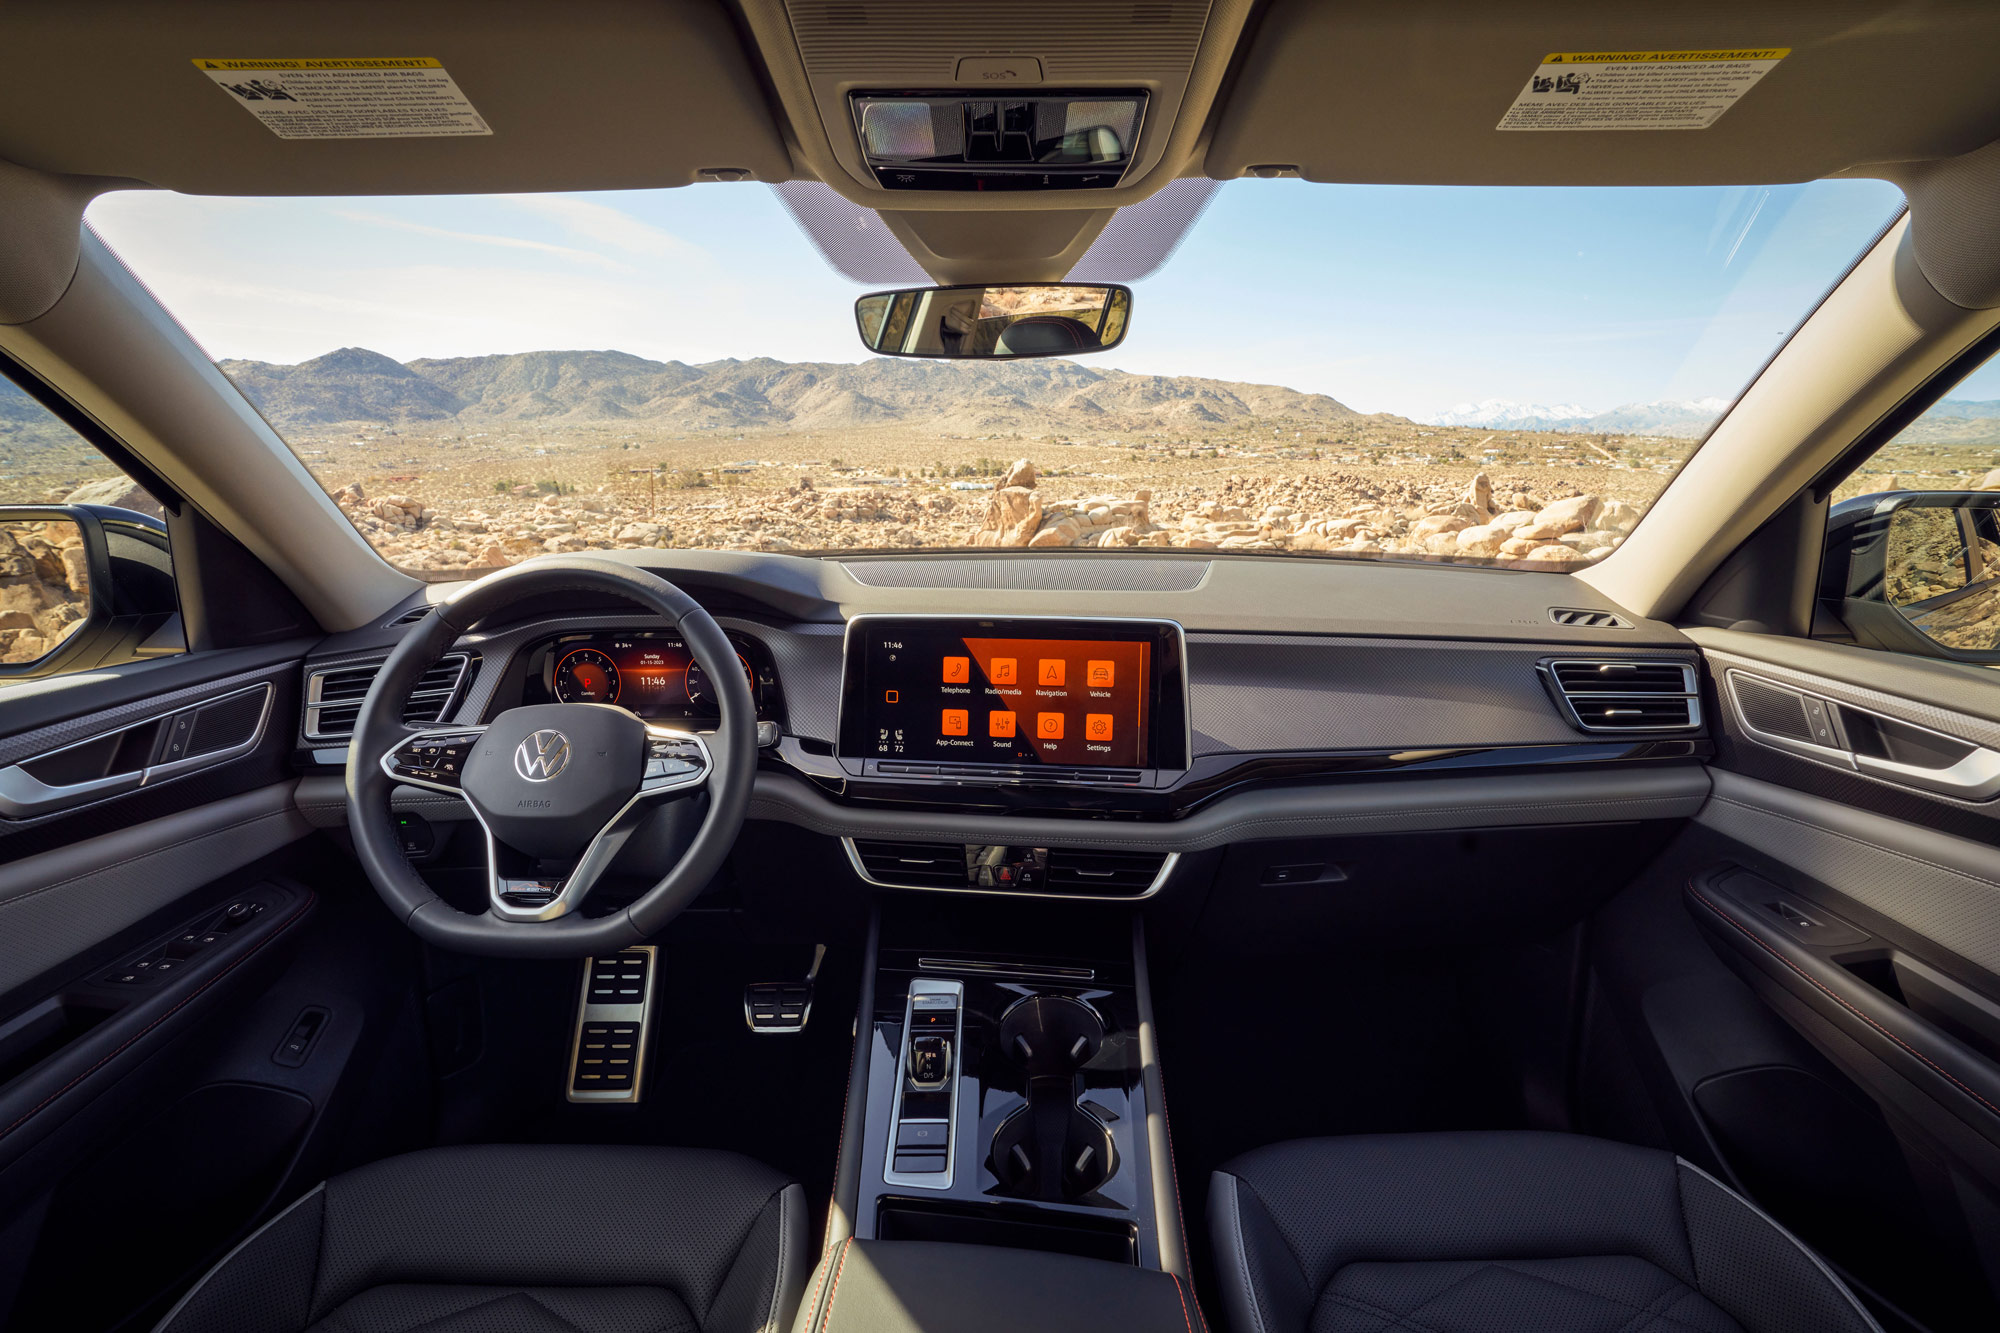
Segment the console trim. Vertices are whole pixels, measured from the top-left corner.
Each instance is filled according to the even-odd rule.
[[[890,1186],[948,1192],[955,1176],[961,1135],[958,1113],[963,1061],[964,988],[961,982],[922,977],[912,978],[903,1011],[903,1024],[898,1046],[883,1170],[883,1181]],[[956,1005],[951,1041],[950,1089],[945,1164],[943,1173],[907,1173],[894,1170],[899,1132],[904,1120],[901,1114],[901,1100],[907,1074],[906,1065],[913,1026],[914,996],[923,995],[952,995]],[[931,1119],[918,1117],[911,1123],[931,1123]]]

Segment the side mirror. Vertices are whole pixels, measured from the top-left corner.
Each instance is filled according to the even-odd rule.
[[[159,519],[119,508],[91,505],[0,506],[0,681],[58,675],[183,649],[165,525]]]
[[[1131,292],[1121,285],[1031,284],[1010,286],[964,286],[921,288],[870,294],[856,300],[856,317],[862,341],[870,350],[882,355],[954,359],[1004,359],[1074,355],[1111,349],[1123,341],[1129,321]]]
[[[1831,510],[1820,594],[1821,609],[1838,618],[1862,645],[1911,654],[1985,664],[2000,664],[2000,492],[1894,492],[1846,500]]]

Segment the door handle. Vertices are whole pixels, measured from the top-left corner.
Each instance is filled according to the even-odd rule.
[[[1858,753],[1852,755],[1852,761],[1860,772],[1964,800],[1983,801],[2000,792],[2000,753],[1976,746],[1947,768],[1928,768]]]
[[[0,816],[11,819],[24,819],[59,811],[140,786],[146,775],[142,768],[70,784],[48,784],[36,778],[20,765],[0,769]]]

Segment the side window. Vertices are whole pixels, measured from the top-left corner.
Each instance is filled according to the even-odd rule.
[[[12,381],[0,376],[0,687],[12,679],[62,674],[183,650],[167,532],[161,504],[64,422]]]

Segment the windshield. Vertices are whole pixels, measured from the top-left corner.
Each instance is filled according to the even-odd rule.
[[[640,547],[713,547],[802,552],[952,548],[1161,548],[1578,568],[1615,550],[1737,392],[1902,203],[1893,186],[1865,180],[1762,188],[1556,189],[1331,186],[1248,180],[1226,184],[1167,265],[1136,284],[1126,341],[1101,357],[954,364],[869,357],[854,333],[856,286],[826,267],[768,188],[720,186],[595,195],[240,200],[128,191],[95,202],[89,222],[184,323],[386,559],[428,577],[459,577],[547,552]]]

